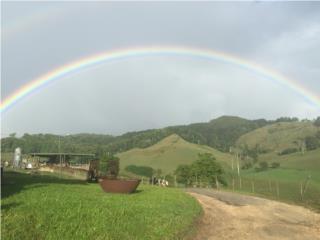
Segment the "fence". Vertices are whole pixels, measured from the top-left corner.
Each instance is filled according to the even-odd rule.
[[[240,192],[248,194],[267,198],[275,200],[278,200],[301,205],[313,208],[320,211],[320,188],[319,184],[313,181],[309,178],[303,179],[305,180],[299,182],[281,181],[252,178],[244,177],[240,177],[231,177],[227,179],[228,185],[215,184],[211,185],[205,182],[196,182],[198,183],[191,186],[191,187],[204,188],[213,188],[219,190],[224,190],[236,192]],[[177,184],[175,176],[172,181],[169,181],[169,186],[172,187],[181,187],[179,188],[189,187],[184,184],[178,183]],[[141,183],[144,184],[149,184],[149,178],[143,177]]]

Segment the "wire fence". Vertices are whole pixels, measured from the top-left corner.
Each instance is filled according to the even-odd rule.
[[[202,182],[200,181],[191,185],[187,185],[182,183],[178,183],[175,177],[169,181],[169,187],[186,188],[184,187],[205,188],[210,188],[216,190],[224,190],[228,191],[248,194],[286,202],[296,204],[302,205],[320,211],[320,187],[318,183],[313,181],[309,178],[303,179],[305,180],[299,182],[281,181],[277,181],[273,179],[268,180],[264,179],[256,179],[244,177],[240,177],[232,177],[227,180],[228,184],[227,185],[217,184],[216,183],[210,184],[206,182]],[[150,179],[145,177],[141,179],[141,184],[146,184],[150,185],[163,186],[160,182],[154,183],[150,183]]]

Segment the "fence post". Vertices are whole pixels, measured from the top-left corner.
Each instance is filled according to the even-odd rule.
[[[302,188],[302,198],[306,192],[309,182],[311,178],[311,175],[309,175],[306,180],[304,186]]]
[[[235,180],[233,176],[232,181],[232,187],[234,193],[235,190]]]
[[[215,176],[216,186],[217,190],[219,190],[219,185],[218,181],[217,176]]]
[[[254,185],[254,181],[251,181],[252,189],[253,194],[255,192]]]
[[[271,185],[271,181],[269,180],[268,179],[269,187],[269,191],[271,194],[272,190]]]

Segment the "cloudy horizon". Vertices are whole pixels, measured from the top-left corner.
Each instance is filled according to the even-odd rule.
[[[233,3],[229,2],[204,2],[200,3],[186,2],[93,2],[59,2],[2,2],[2,30],[1,96],[2,100],[24,85],[36,78],[58,67],[78,59],[101,52],[140,46],[184,46],[216,50],[240,57],[277,72],[319,97],[320,89],[319,79],[320,75],[320,2],[284,2],[280,3],[252,2]],[[147,56],[106,63],[66,77],[57,81],[25,98],[2,115],[2,136],[14,132],[20,135],[26,133],[50,133],[61,134],[86,132],[118,135],[126,132],[199,122],[205,122],[223,115],[239,116],[249,119],[275,119],[283,116],[313,119],[320,115],[320,106],[315,106],[294,91],[233,64],[218,61],[167,55],[169,56]]]

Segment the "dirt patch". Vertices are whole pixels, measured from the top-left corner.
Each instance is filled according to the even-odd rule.
[[[235,239],[240,240],[244,239],[249,240],[304,240],[320,240],[320,215],[302,207],[282,203],[265,199],[226,192],[201,189],[193,189],[187,191],[193,196],[198,199],[204,210],[204,215],[199,226],[198,233],[195,240]]]

